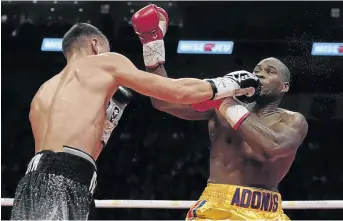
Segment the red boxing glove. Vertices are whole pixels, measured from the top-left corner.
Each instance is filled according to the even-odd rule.
[[[132,24],[135,31],[139,36],[142,43],[143,44],[158,40],[162,40],[167,30],[168,20],[169,20],[168,15],[165,10],[153,4],[151,4],[136,12],[132,17]]]
[[[165,10],[153,4],[151,4],[136,12],[132,17],[132,24],[134,29],[140,40],[143,45],[143,54],[145,66],[149,68],[153,68],[165,62],[165,51],[163,38],[167,31],[167,27],[169,20],[168,15]]]
[[[192,103],[192,108],[196,110],[197,111],[201,112],[205,112],[212,109],[219,109],[219,108],[223,102],[225,98],[221,98],[223,99],[215,100],[210,100],[197,103],[193,104]]]

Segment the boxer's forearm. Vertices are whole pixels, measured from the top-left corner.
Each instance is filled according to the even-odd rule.
[[[156,80],[156,84],[151,89],[155,88],[159,89],[159,93],[154,90],[150,96],[154,96],[155,97],[172,103],[183,104],[191,104],[208,100],[212,99],[214,92],[210,83],[202,80],[193,78],[189,78],[173,79],[166,78],[165,77],[166,81],[158,81],[162,84],[159,84]]]
[[[246,118],[242,123],[237,130],[239,134],[248,145],[256,152],[263,155],[268,158],[271,151],[276,149],[280,147],[280,143],[278,141],[278,135],[274,131],[263,124],[258,118],[258,117],[252,114]]]
[[[132,72],[127,74],[123,74],[121,78],[117,78],[118,84],[125,86],[134,90],[144,95],[173,103],[180,104],[191,104],[204,101],[209,100],[213,97],[214,92],[210,83],[199,79],[192,78],[172,79],[154,75],[150,73],[145,72],[138,70]]]
[[[238,133],[246,143],[250,146],[253,151],[267,159],[274,159],[285,156],[293,152],[295,148],[298,148],[307,132],[307,124],[305,119],[301,114],[297,113],[285,116],[281,121],[275,122],[272,126],[268,125],[263,121],[254,113],[250,113],[246,107],[234,99],[228,98],[224,100],[219,109],[220,112],[228,122]]]
[[[267,126],[254,114],[250,114],[241,124],[237,130],[237,131],[247,144],[257,153],[263,156],[267,159],[271,159],[271,160],[286,156],[294,152],[301,144],[305,137],[307,133],[308,127],[307,123],[304,117],[300,114],[295,114],[294,119],[282,122],[279,122],[273,125],[273,129]]]
[[[177,106],[178,105],[174,104],[151,97],[151,101],[153,106],[154,107],[159,110],[162,110],[169,109],[173,106]],[[163,65],[160,65],[155,68],[148,68],[146,69],[148,73],[149,72],[163,77],[168,77]],[[188,105],[180,105],[183,106],[190,106]]]
[[[154,108],[155,108],[161,111],[165,112],[182,119],[189,120],[208,120],[212,113],[212,111],[204,112],[198,112],[193,109],[190,104],[175,104],[168,102],[164,101],[151,97],[151,102]],[[154,74],[164,77],[168,77],[163,65],[159,65],[158,67],[154,68],[147,68],[147,71]]]

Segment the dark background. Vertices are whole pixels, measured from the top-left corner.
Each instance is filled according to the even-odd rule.
[[[165,39],[166,49],[166,69],[171,77],[192,77],[205,78],[217,76],[240,69],[252,70],[261,59],[271,56],[279,58],[290,68],[292,76],[291,89],[281,106],[302,113],[308,118],[309,130],[307,137],[299,150],[292,168],[279,187],[284,200],[343,200],[342,145],[339,141],[343,130],[342,118],[343,114],[343,57],[311,57],[312,42],[343,42],[342,2],[154,2],[167,10],[171,19],[169,30]],[[60,37],[76,22],[89,22],[100,28],[110,39],[113,50],[129,57],[139,68],[144,69],[141,46],[129,22],[132,14],[148,2],[15,2],[3,1],[2,5],[2,32],[1,36],[2,56],[2,170],[1,197],[13,197],[16,186],[25,172],[27,164],[34,154],[34,142],[28,118],[30,103],[36,91],[42,83],[60,71],[66,64],[61,52],[40,52],[43,37]],[[98,161],[99,170],[98,185],[95,195],[95,199],[196,200],[200,196],[208,177],[209,140],[207,133],[207,122],[184,121],[153,109],[148,98],[135,93],[135,97],[126,110],[118,126]],[[94,209],[94,219],[184,219],[187,210]],[[235,42],[232,55],[181,55],[176,53],[178,40],[230,40]],[[286,210],[291,219],[342,219],[343,210]],[[9,219],[10,207],[2,207],[2,219]]]

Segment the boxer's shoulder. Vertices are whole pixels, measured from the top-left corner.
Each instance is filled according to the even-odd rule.
[[[295,132],[302,137],[302,138],[306,136],[308,129],[308,124],[304,115],[298,112],[295,112],[283,109],[278,109],[280,110],[282,114],[281,119],[281,123],[291,130]]]
[[[117,61],[121,61],[129,59],[125,56],[119,53],[113,52],[105,52],[107,53],[103,53],[95,55],[90,55],[81,59],[78,60],[74,63],[79,65],[82,64],[94,65],[101,64],[109,61],[110,59],[110,62]]]
[[[44,98],[53,96],[58,86],[60,78],[61,77],[60,74],[54,76],[42,84],[35,95],[33,99],[33,101],[36,101],[38,97],[41,101],[43,99],[44,101]]]
[[[283,120],[289,122],[287,121],[292,122],[306,122],[306,119],[302,113],[301,115],[301,113],[288,110],[280,108],[278,108],[279,113],[281,113],[282,117]]]
[[[105,74],[110,75],[115,78],[125,75],[129,72],[131,73],[138,70],[134,64],[125,56],[121,54],[113,52],[109,52],[96,55],[91,55],[78,60],[73,64],[71,64],[71,69],[75,71],[86,72],[92,72],[96,71],[100,75],[101,73]]]

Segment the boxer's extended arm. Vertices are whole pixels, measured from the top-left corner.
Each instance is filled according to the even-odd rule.
[[[192,78],[172,79],[150,74],[150,73],[143,71],[137,69],[130,60],[123,56],[118,55],[111,55],[119,58],[115,59],[118,65],[116,65],[115,72],[113,72],[115,78],[118,84],[131,88],[136,91],[147,96],[154,97],[158,99],[167,101],[172,103],[185,104],[190,104],[211,99],[214,93],[211,84],[208,82],[203,80]]]
[[[111,78],[111,80],[113,87],[124,86],[132,89],[144,95],[167,101],[173,103],[186,104],[190,104],[211,99],[216,95],[220,97],[226,96],[226,93],[231,93],[230,91],[226,92],[225,90],[217,90],[213,84],[207,81],[194,78],[171,79],[155,75],[144,71],[138,70],[134,64],[127,58],[120,54],[111,52],[87,57],[76,64],[78,71],[82,72],[82,69],[87,69],[87,72],[104,73]]]
[[[294,113],[294,116],[293,116],[275,124],[270,127],[266,126],[255,114],[251,113],[248,114],[244,113],[242,106],[231,98],[230,106],[226,102],[220,109],[220,111],[234,129],[235,128],[238,133],[246,143],[250,146],[253,151],[269,160],[274,160],[288,155],[295,152],[303,141],[307,133],[308,127],[306,120],[300,113]]]
[[[182,119],[189,120],[208,120],[213,112],[213,110],[210,110],[206,112],[199,112],[193,109],[191,105],[185,104],[175,104],[164,101],[151,97],[151,100],[153,107],[161,111],[165,112]],[[155,68],[147,68],[147,71],[154,74],[164,77],[168,77],[163,65],[160,65]]]

